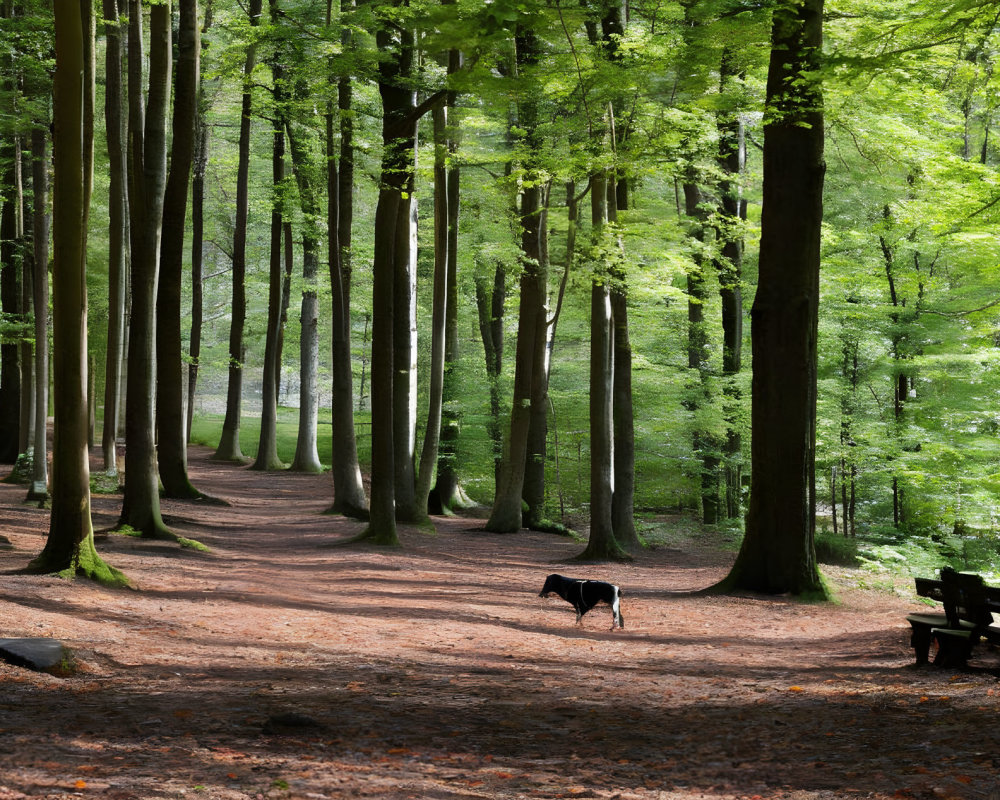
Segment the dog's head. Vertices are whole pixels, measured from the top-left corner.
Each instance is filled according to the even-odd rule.
[[[539,595],[539,597],[547,597],[550,593],[558,591],[558,587],[563,579],[559,574],[550,574],[546,579]]]

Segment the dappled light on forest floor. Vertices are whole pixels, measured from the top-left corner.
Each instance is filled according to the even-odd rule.
[[[402,528],[402,550],[328,546],[357,533],[361,524],[323,514],[332,494],[328,476],[259,473],[208,460],[208,451],[193,451],[190,469],[200,487],[233,503],[229,508],[163,501],[171,528],[210,547],[207,553],[113,535],[97,539],[101,555],[132,578],[136,590],[111,590],[87,583],[13,574],[41,549],[47,524],[46,513],[20,503],[24,489],[0,484],[5,533],[14,547],[0,553],[0,637],[57,637],[75,651],[77,674],[62,679],[0,663],[0,797],[209,798],[684,798],[996,798],[1000,789],[1000,655],[986,649],[967,674],[913,668],[904,614],[917,607],[906,581],[863,590],[851,570],[827,571],[840,603],[802,606],[785,598],[692,596],[725,574],[733,552],[715,548],[710,537],[642,553],[632,564],[561,565],[558,570],[622,585],[627,629],[612,632],[610,609],[598,605],[576,626],[573,608],[558,598],[538,598],[544,576],[582,547],[578,541],[546,534],[489,535],[478,520],[436,519],[436,536]],[[94,497],[96,527],[111,527],[120,497]]]

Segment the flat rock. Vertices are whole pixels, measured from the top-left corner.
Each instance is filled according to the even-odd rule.
[[[62,643],[56,640],[47,638],[8,638],[0,640],[0,658],[14,665],[45,672],[61,671],[67,661],[69,652]]]

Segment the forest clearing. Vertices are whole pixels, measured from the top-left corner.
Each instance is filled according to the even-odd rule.
[[[984,649],[968,673],[913,668],[904,615],[917,607],[910,580],[831,566],[823,569],[838,602],[808,605],[782,597],[693,595],[724,576],[736,553],[709,530],[641,551],[632,563],[567,564],[583,543],[550,533],[486,534],[481,519],[435,518],[436,535],[401,526],[402,549],[331,545],[360,531],[362,523],[322,513],[329,504],[328,475],[256,472],[211,460],[208,448],[193,448],[189,468],[199,484],[230,507],[164,500],[164,515],[174,530],[209,547],[206,553],[167,543],[114,535],[96,537],[102,557],[128,575],[135,588],[115,591],[90,582],[16,574],[44,546],[49,512],[22,503],[24,488],[0,483],[10,549],[0,550],[0,637],[57,637],[75,653],[76,673],[61,678],[0,663],[0,797],[222,798],[950,798],[994,800],[1000,791],[998,652]],[[577,627],[569,604],[537,596],[543,579],[552,570],[610,580],[623,586],[625,630],[610,632],[610,610],[598,605]],[[95,528],[109,528],[117,521],[121,495],[93,495]]]

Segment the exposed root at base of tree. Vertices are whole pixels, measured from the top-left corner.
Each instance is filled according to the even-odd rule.
[[[573,562],[630,562],[634,560],[633,556],[616,545],[605,547],[593,547],[589,546],[581,553],[569,560]]]
[[[46,549],[23,570],[23,574],[52,575],[69,580],[80,577],[111,588],[132,588],[129,578],[123,573],[106,562],[97,554],[92,535],[86,537],[79,545],[76,552],[68,557],[53,555]]]
[[[326,514],[343,516],[347,518],[359,521],[367,522],[370,518],[368,507],[359,507],[352,504],[336,503],[324,512]]]

